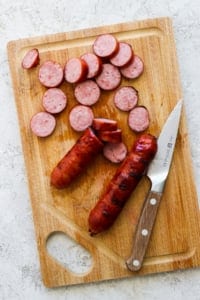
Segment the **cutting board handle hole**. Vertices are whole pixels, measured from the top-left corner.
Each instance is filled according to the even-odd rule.
[[[64,233],[59,231],[58,231],[51,233],[48,237],[46,243],[46,247],[49,254],[55,259],[63,266],[67,269],[76,274],[81,275],[85,274],[86,273],[91,269],[93,261],[92,260],[92,256],[89,251],[68,236]]]

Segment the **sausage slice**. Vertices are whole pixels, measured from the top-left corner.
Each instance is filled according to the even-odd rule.
[[[70,83],[78,83],[85,80],[87,78],[88,70],[88,66],[84,59],[78,58],[72,58],[68,60],[65,66],[64,74],[65,78],[66,81]]]
[[[83,131],[90,126],[91,126],[94,118],[93,112],[92,112],[91,108],[88,107],[83,105],[77,105],[70,111],[69,115],[69,119],[71,127],[76,131],[80,132]]]
[[[109,34],[101,34],[103,35],[99,35],[95,40],[93,46],[93,50],[96,55],[102,58],[109,58],[113,56],[118,50],[119,48],[119,44],[117,40],[113,35]]]
[[[102,62],[100,58],[96,55],[93,53],[86,53],[82,55],[81,58],[82,59],[87,63],[88,67],[88,71],[87,78],[89,79],[93,78],[98,75],[101,71],[102,66]]]
[[[141,132],[145,130],[149,127],[150,120],[149,115],[149,113],[146,107],[142,106],[138,106],[136,107],[130,111],[128,119],[128,124],[131,129],[136,132]]]
[[[104,90],[113,90],[118,87],[121,81],[121,75],[117,67],[116,67],[111,64],[107,63],[102,65],[102,72],[96,77],[96,81],[100,88]]]
[[[55,114],[59,113],[64,110],[67,104],[67,97],[63,91],[61,89],[57,88],[49,88],[44,94],[43,96],[42,103],[45,110],[50,113]]]
[[[37,64],[38,66],[39,60],[39,53],[38,49],[34,48],[34,49],[29,50],[25,55],[22,61],[22,67],[25,69],[29,69],[36,66]]]
[[[122,86],[124,87],[120,87],[116,92],[114,96],[114,103],[118,109],[122,110],[123,111],[129,111],[134,108],[137,104],[138,100],[138,91],[134,88],[131,86]]]
[[[138,55],[134,55],[129,64],[125,66],[120,68],[121,74],[126,78],[130,79],[134,79],[138,77],[142,74],[144,69],[144,65],[142,60]]]
[[[39,70],[39,80],[43,86],[51,88],[52,87],[56,87],[60,85],[63,79],[63,75],[64,75],[62,66],[58,63],[53,61],[45,61],[41,66]]]
[[[90,106],[95,104],[99,99],[100,95],[100,89],[98,85],[92,80],[87,80],[83,82],[76,85],[74,92],[74,94],[78,102],[81,104]]]
[[[32,117],[30,123],[31,129],[35,135],[36,135],[39,137],[46,137],[50,135],[51,135],[55,128],[56,124],[56,120],[54,116],[46,112],[39,112]]]
[[[119,45],[119,49],[117,53],[110,59],[110,62],[114,65],[120,67],[124,66],[128,64],[132,58],[134,54],[132,48],[130,44],[124,42],[120,42]]]

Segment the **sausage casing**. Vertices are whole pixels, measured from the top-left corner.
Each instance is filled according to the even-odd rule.
[[[51,184],[59,189],[65,188],[85,170],[90,162],[94,159],[95,155],[99,153],[103,148],[103,144],[94,133],[92,129],[88,128],[78,140],[68,153],[65,155],[54,169],[51,174]]]
[[[153,158],[157,150],[157,141],[155,137],[149,134],[143,134],[137,139],[132,148],[129,154],[122,164],[117,170],[115,174],[108,185],[106,190],[90,213],[88,221],[90,234],[93,235],[101,232],[108,229],[114,222],[121,211],[124,205],[139,182],[147,168],[149,164]]]

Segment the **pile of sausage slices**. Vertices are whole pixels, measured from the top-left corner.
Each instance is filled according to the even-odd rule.
[[[138,132],[143,132],[149,127],[149,113],[145,106],[138,106],[138,92],[133,86],[120,86],[122,76],[128,79],[134,79],[140,76],[143,72],[144,67],[142,59],[134,53],[131,45],[125,42],[120,42],[111,34],[108,33],[97,36],[92,46],[92,51],[84,54],[80,57],[74,57],[69,59],[63,68],[59,63],[49,60],[40,65],[38,78],[41,84],[47,88],[42,98],[42,103],[45,110],[35,114],[31,119],[30,126],[34,134],[40,137],[45,137],[52,134],[56,125],[56,120],[55,116],[66,108],[67,104],[67,96],[59,87],[64,79],[68,84],[73,84],[74,90],[74,96],[78,103],[72,109],[69,113],[69,122],[74,131],[82,132],[81,136],[72,148],[61,160],[51,173],[51,185],[59,189],[65,188],[82,173],[97,153],[102,152],[107,159],[114,163],[123,162],[117,171],[104,194],[91,212],[89,218],[89,230],[92,236],[110,227],[121,210],[123,206],[142,176],[149,163],[154,156],[157,148],[156,139],[153,135],[143,133],[134,144],[128,155],[126,146],[122,141],[122,131],[118,126],[116,120],[94,117],[92,106],[96,104],[99,100],[101,96],[101,90],[108,91],[114,91],[113,101],[117,109],[128,113],[128,124],[133,131]],[[24,57],[22,61],[22,68],[29,69],[38,65],[40,61],[38,49],[31,49]]]

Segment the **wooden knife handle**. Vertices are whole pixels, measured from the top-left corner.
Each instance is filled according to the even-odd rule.
[[[147,196],[147,197],[144,202],[144,203],[136,230],[134,238],[133,245],[132,253],[130,257],[126,262],[126,264],[129,270],[134,271],[139,271],[142,266],[144,258],[148,245],[153,227],[156,217],[161,198],[162,194],[163,193],[153,192],[155,191],[150,191]]]

